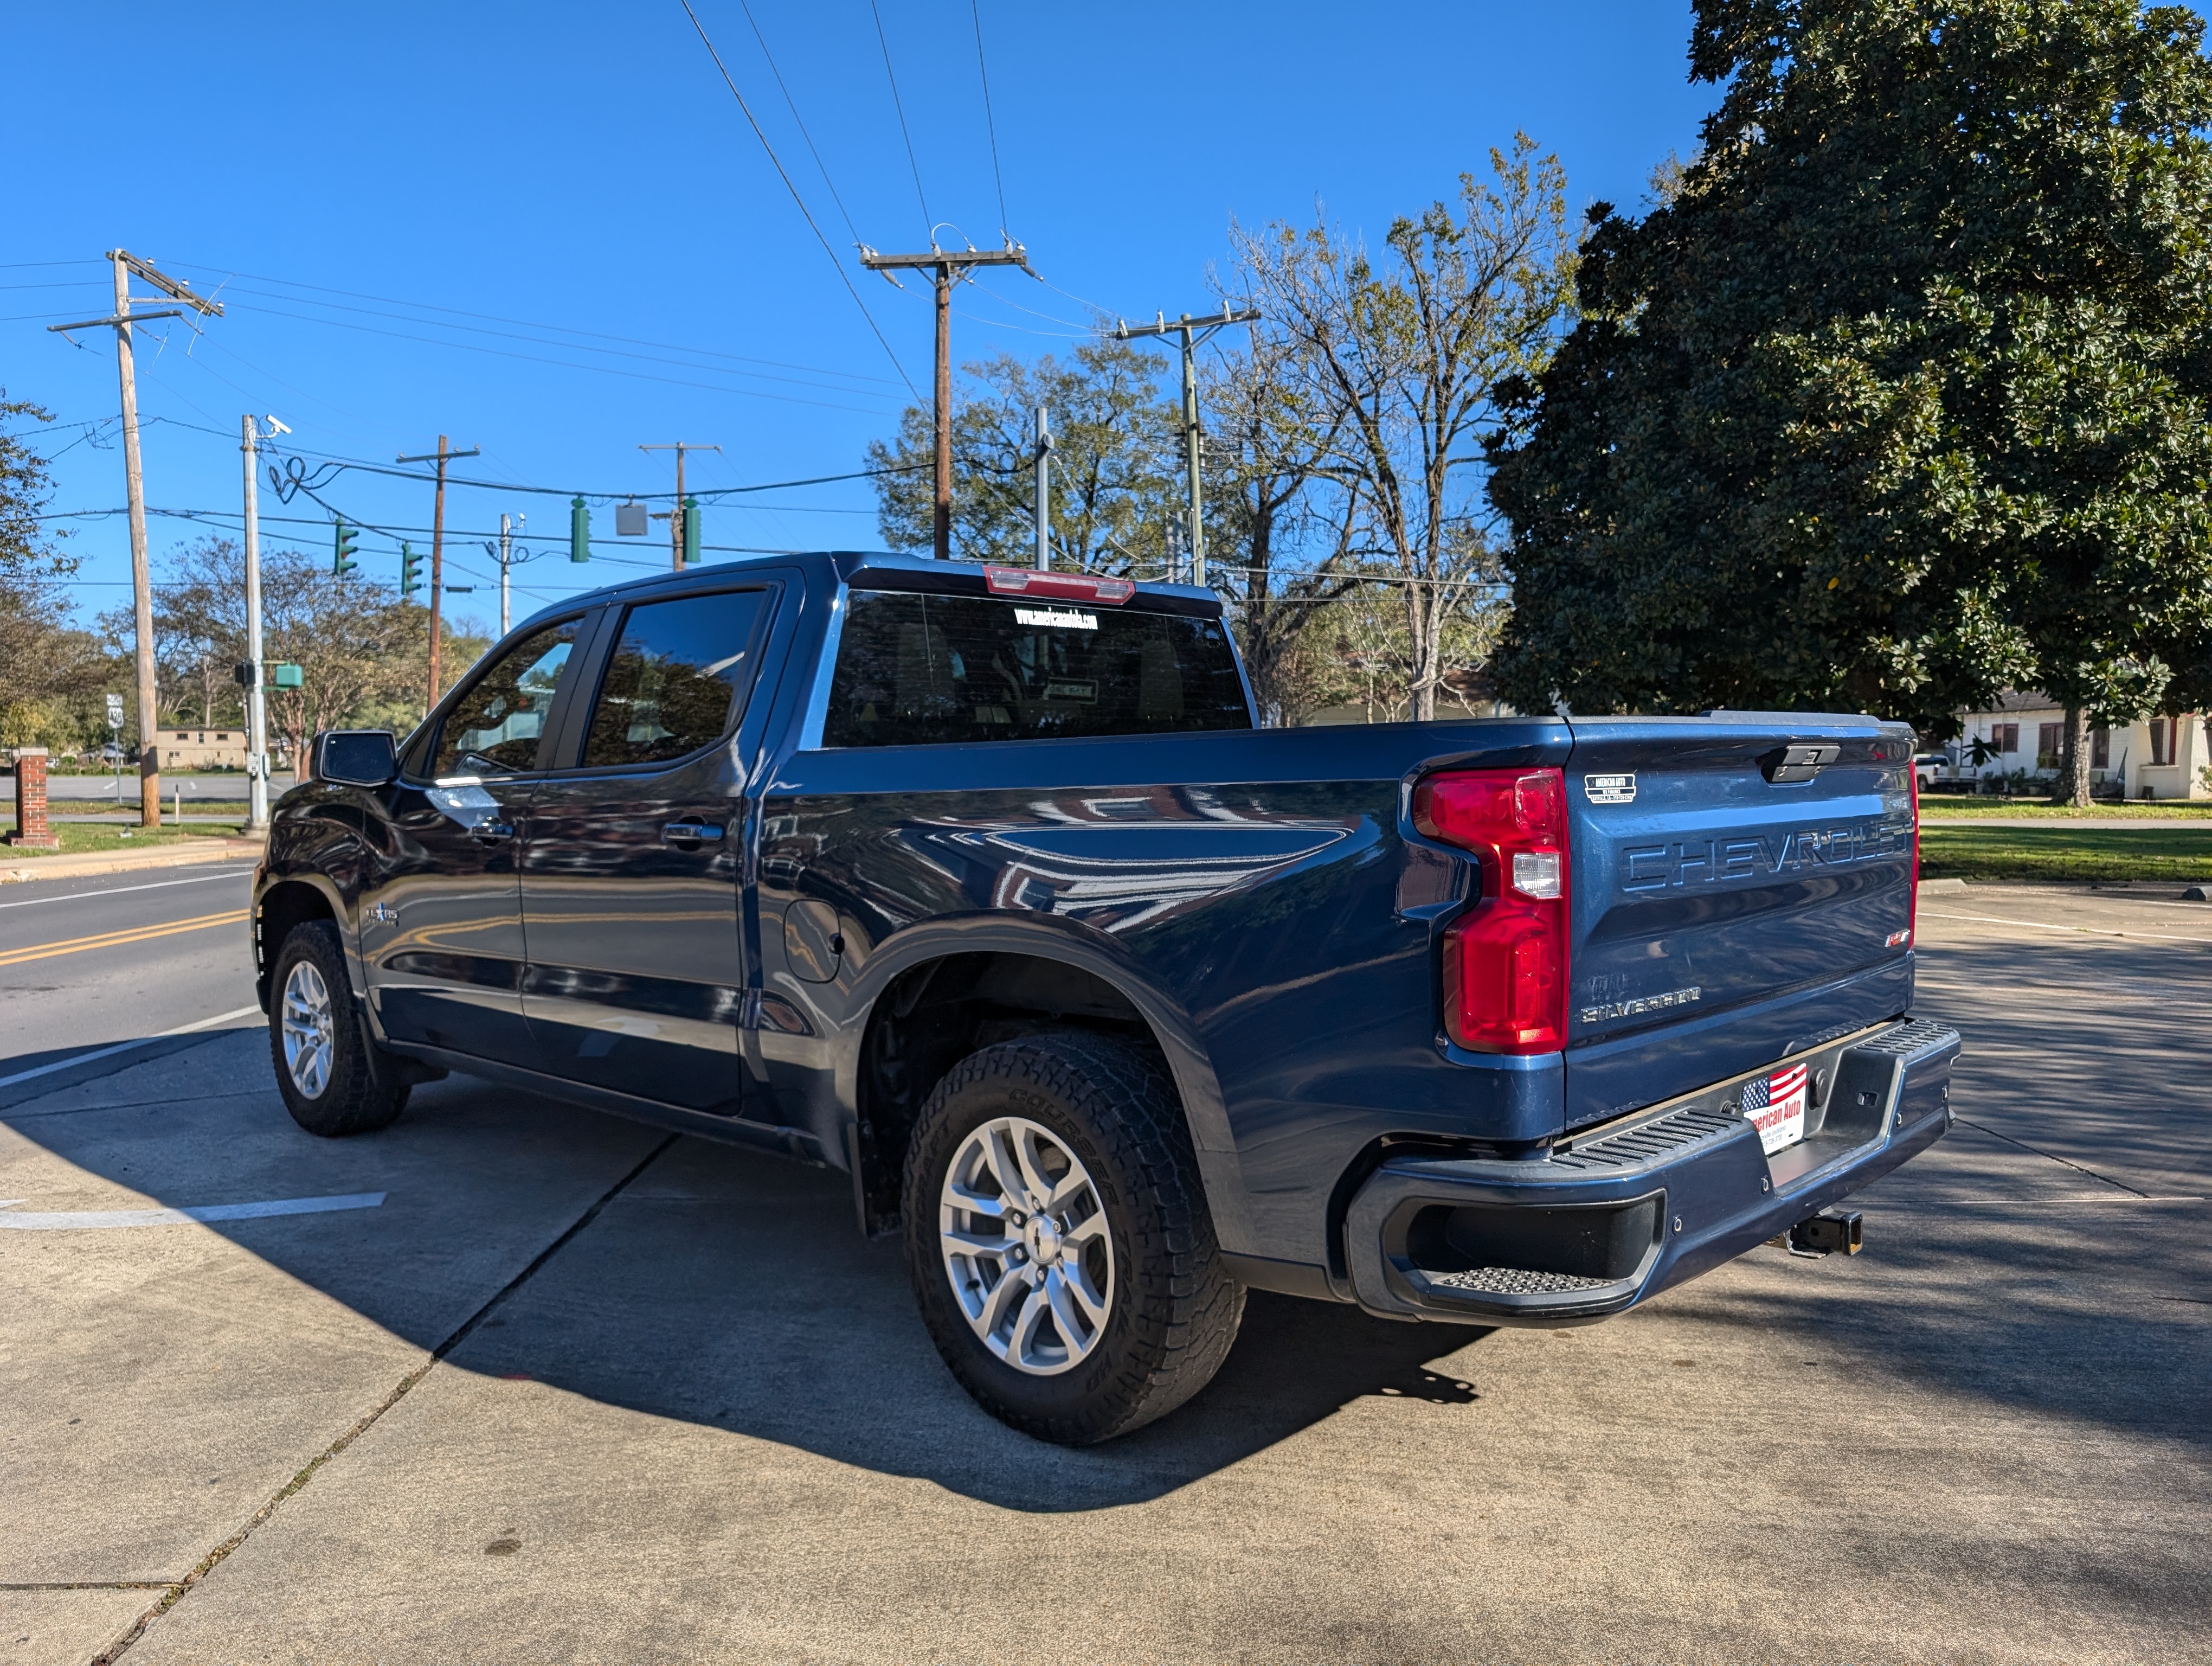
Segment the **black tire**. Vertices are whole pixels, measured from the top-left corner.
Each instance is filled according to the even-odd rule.
[[[1067,1032],[1010,1041],[969,1055],[939,1083],[920,1113],[906,1165],[902,1206],[908,1259],[921,1312],[936,1347],[957,1380],[987,1410],[1018,1430],[1060,1444],[1089,1444],[1127,1433],[1183,1404],[1213,1377],[1230,1351],[1242,1319],[1245,1291],[1224,1272],[1180,1103],[1161,1065],[1137,1048],[1096,1035]],[[1018,1117],[1047,1131],[1088,1173],[1112,1256],[1104,1319],[1090,1332],[1087,1353],[1049,1375],[1023,1369],[986,1344],[957,1291],[940,1234],[944,1189],[956,1160],[974,1161],[970,1135],[1005,1117]],[[967,1300],[988,1305],[997,1283],[983,1273],[966,1282]],[[1058,1339],[1051,1317],[1042,1316],[1034,1334]],[[961,1213],[955,1219],[1002,1231],[986,1218]],[[1094,1231],[1079,1253],[1095,1256],[1100,1235]]]
[[[296,925],[281,944],[270,976],[270,1035],[275,1075],[288,1110],[301,1128],[319,1136],[336,1139],[387,1128],[403,1112],[410,1091],[396,1060],[374,1044],[350,990],[342,945],[334,924],[319,919]],[[301,994],[310,1000],[318,982],[327,1006],[326,1055],[319,1073],[288,1055],[285,1025],[288,992],[292,990],[295,969],[311,968],[313,977],[301,975]]]

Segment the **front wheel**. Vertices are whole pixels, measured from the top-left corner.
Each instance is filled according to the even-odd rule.
[[[341,945],[335,927],[326,921],[312,921],[295,927],[282,943],[271,976],[270,1043],[278,1088],[293,1118],[304,1130],[323,1137],[340,1137],[381,1129],[400,1116],[410,1091],[392,1060],[373,1043],[352,999]]]
[[[1181,1405],[1210,1380],[1225,1358],[1240,1324],[1245,1292],[1224,1273],[1178,1099],[1158,1063],[1125,1043],[1072,1032],[1026,1038],[979,1050],[954,1067],[921,1109],[907,1165],[902,1209],[910,1266],[923,1318],[941,1355],[965,1389],[991,1413],[1023,1432],[1065,1444],[1088,1444],[1127,1432]]]

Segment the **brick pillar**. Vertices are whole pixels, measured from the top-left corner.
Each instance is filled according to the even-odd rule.
[[[17,830],[6,836],[9,844],[35,848],[58,848],[60,841],[49,827],[47,806],[47,750],[41,747],[15,748],[14,768]]]

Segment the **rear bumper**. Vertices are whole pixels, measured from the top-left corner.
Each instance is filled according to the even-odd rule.
[[[1537,1161],[1410,1158],[1385,1162],[1352,1198],[1345,1225],[1348,1269],[1359,1304],[1377,1315],[1492,1325],[1558,1325],[1594,1322],[1728,1261],[1868,1184],[1934,1142],[1950,1127],[1949,1071],[1961,1045],[1957,1031],[1933,1021],[1905,1019],[1856,1038],[1833,1053],[1817,1130],[1802,1144],[1767,1158],[1754,1129],[1735,1111],[1730,1082],[1615,1126]]]

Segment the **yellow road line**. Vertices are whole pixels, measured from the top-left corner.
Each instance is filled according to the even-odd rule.
[[[240,909],[167,923],[128,929],[0,952],[0,968],[58,956],[131,944],[161,937],[220,926],[241,923],[247,919],[247,910]]]

